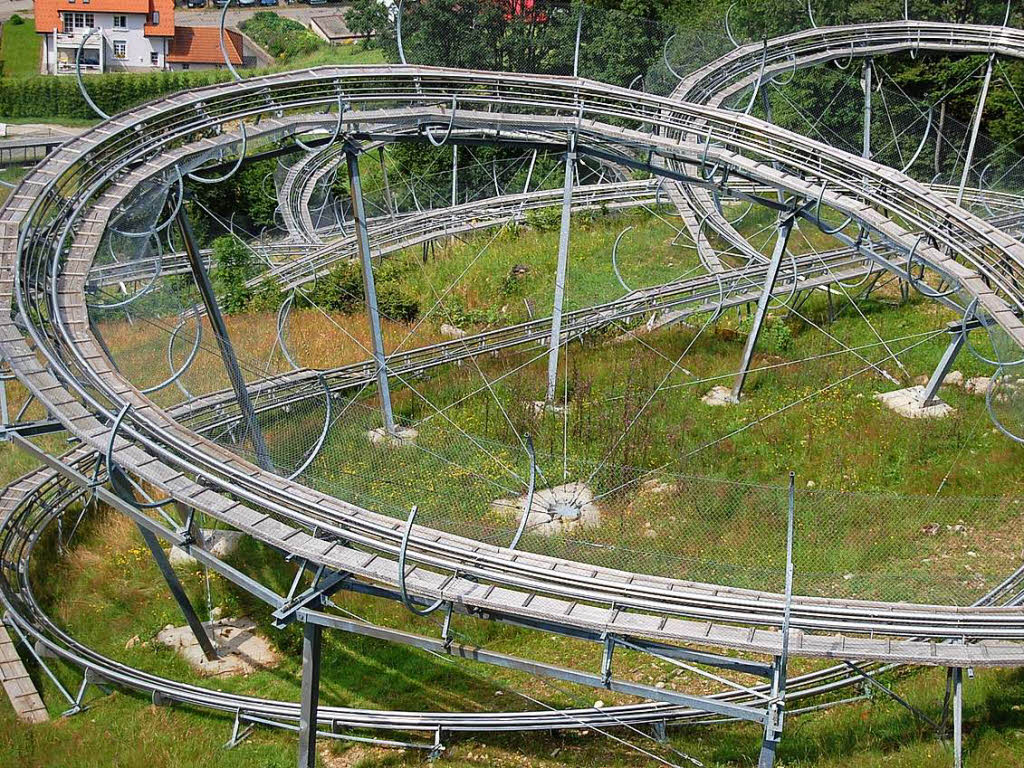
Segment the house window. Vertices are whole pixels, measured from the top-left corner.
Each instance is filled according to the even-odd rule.
[[[160,21],[160,16],[158,11],[154,11],[152,14],[152,25],[159,25]]]
[[[113,15],[113,25],[115,29],[127,29],[127,19],[126,15]]]
[[[120,41],[114,40],[113,45],[114,57],[118,59],[126,59],[126,41]]]
[[[183,70],[189,70],[190,68],[190,64],[188,63],[182,63],[182,65],[181,65]]]
[[[151,65],[155,66],[159,66],[159,52],[153,51],[150,56]]]
[[[95,27],[95,19],[93,13],[76,12],[63,12],[63,18],[65,31],[74,30],[90,29]]]

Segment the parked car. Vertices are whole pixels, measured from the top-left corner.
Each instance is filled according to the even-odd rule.
[[[259,0],[259,4],[262,6],[274,6],[278,5],[278,0]]]
[[[251,7],[256,5],[256,0],[238,0],[240,6],[245,7]]]
[[[207,0],[187,0],[187,8],[204,8],[207,4]]]

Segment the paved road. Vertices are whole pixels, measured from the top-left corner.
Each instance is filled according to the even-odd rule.
[[[348,9],[347,5],[332,4],[317,6],[296,3],[291,5],[286,5],[282,2],[277,6],[270,7],[238,8],[234,2],[227,12],[226,25],[236,27],[249,16],[260,10],[269,10],[283,16],[297,20],[308,28],[310,18],[316,16],[334,16],[343,18]],[[175,20],[177,25],[196,26],[218,26],[222,9],[213,6],[212,1],[209,7],[202,9],[189,9],[179,6],[175,11]],[[19,2],[22,0],[0,0],[0,2]]]
[[[32,0],[0,0],[0,21],[4,21],[15,13],[22,15],[32,15],[33,11],[33,4]]]
[[[332,4],[319,6],[311,6],[297,3],[288,5],[281,1],[280,5],[261,9],[274,11],[280,15],[296,19],[308,27],[308,19],[314,16],[333,15],[343,18],[348,9],[347,5]],[[218,26],[221,10],[212,5],[212,0],[209,7],[204,9],[188,9],[183,5],[175,9],[175,20],[178,25],[190,26]],[[31,16],[33,12],[33,0],[0,0],[0,21],[6,20],[14,13]],[[252,8],[239,8],[234,1],[228,12],[226,22],[228,26],[235,26],[256,11],[261,10],[259,6]]]

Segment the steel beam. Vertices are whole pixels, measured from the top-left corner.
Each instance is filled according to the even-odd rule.
[[[862,79],[865,97],[864,98],[863,127],[862,158],[871,159],[871,131],[872,109],[872,98],[873,60],[869,57],[864,60],[862,67]]]
[[[963,668],[953,668],[953,684],[954,688],[953,703],[953,737],[954,759],[954,768],[962,768],[963,764],[962,756],[963,728],[962,710],[963,706]]]
[[[386,365],[371,255],[358,159],[358,147],[351,143],[346,146],[345,151],[353,210],[352,211],[359,255],[362,267],[364,290],[370,327],[371,339],[384,426],[388,434],[394,435],[396,431],[394,421]]]
[[[950,341],[925,387],[921,400],[921,406],[929,406],[935,401],[938,391],[966,340],[966,335],[961,328],[952,333]]]
[[[319,701],[322,627],[317,623],[306,622],[303,627],[302,666],[298,759],[298,768],[315,768],[316,764],[317,714]]]
[[[968,181],[986,100],[992,76],[995,57],[995,52],[989,56],[977,107],[974,115],[970,137],[960,182],[955,202],[957,206],[962,205],[965,189]]]
[[[257,463],[266,471],[275,471],[255,414],[243,376],[208,274],[185,208],[183,204],[178,211],[176,219],[183,240],[185,255],[199,291],[216,339],[223,362],[246,426],[246,433],[252,441]]]
[[[571,206],[574,178],[574,166],[576,158],[575,138],[571,138],[565,157],[565,172],[558,251],[555,282],[551,333],[549,347],[546,396],[544,401],[550,405],[554,400],[556,386],[562,314],[568,254],[571,217]]]
[[[769,264],[763,288],[759,298],[752,326],[747,338],[739,370],[733,386],[731,397],[734,402],[739,402],[741,394],[751,363],[754,350],[766,316],[768,307],[786,249],[795,218],[795,214],[791,213],[784,216],[780,222],[773,254]]]
[[[138,528],[179,608],[208,661],[214,661],[218,658],[216,650],[201,621],[198,617],[187,595],[156,536],[147,528],[137,522]]]

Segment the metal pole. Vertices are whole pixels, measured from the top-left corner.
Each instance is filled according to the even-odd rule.
[[[766,315],[768,306],[779,272],[795,217],[793,213],[787,213],[780,223],[775,246],[768,268],[762,292],[759,298],[751,330],[747,338],[742,358],[740,369],[734,384],[731,397],[734,402],[738,402],[748,373],[756,343]]]
[[[395,219],[395,207],[390,187],[386,165],[384,149],[382,145],[378,150],[380,165],[382,171],[383,179],[385,186],[385,195],[391,220]]]
[[[138,524],[139,530],[185,619],[208,661],[215,661],[218,657],[214,646],[204,628],[166,556],[156,536],[149,529]]]
[[[216,339],[222,359],[237,400],[245,425],[246,433],[252,441],[257,464],[266,471],[275,471],[255,414],[243,376],[211,283],[208,275],[184,205],[181,205],[177,214],[176,220],[183,239],[185,254],[199,291]]]
[[[551,332],[549,347],[546,403],[550,404],[554,401],[559,357],[559,346],[569,242],[569,229],[571,221],[571,205],[574,177],[573,169],[576,157],[575,144],[575,137],[572,136],[565,157],[565,175],[554,296]]]
[[[573,77],[578,77],[579,69],[579,63],[581,36],[583,17],[584,7],[582,3],[579,8],[575,40],[573,67]]]
[[[371,259],[371,255],[358,160],[358,148],[352,144],[348,144],[345,151],[352,199],[354,225],[357,233],[357,243],[362,267],[365,298],[367,306],[374,359],[376,364],[376,374],[385,429],[390,436],[395,434],[395,430],[381,329],[378,305]]]
[[[929,406],[934,401],[941,386],[959,352],[965,343],[966,337],[962,330],[954,332],[948,345],[926,386],[921,399],[922,406]]]
[[[862,67],[862,77],[865,94],[863,118],[863,134],[862,157],[869,160],[871,156],[871,130],[872,108],[872,93],[873,59],[868,58],[864,60]]]
[[[298,768],[316,768],[317,714],[319,699],[322,627],[318,624],[306,621],[303,628],[302,672],[299,735]]]
[[[452,175],[451,198],[451,206],[454,207],[458,204],[457,195],[457,181],[458,177],[457,154],[457,144],[452,144]]]
[[[963,763],[962,758],[962,716],[963,694],[963,672],[962,668],[954,668],[953,673],[954,693],[953,716],[954,762],[954,768],[962,768]]]
[[[968,180],[985,104],[993,71],[995,55],[993,52],[989,57],[977,108],[975,112],[970,138],[960,183],[956,199],[956,206],[961,205]]]

